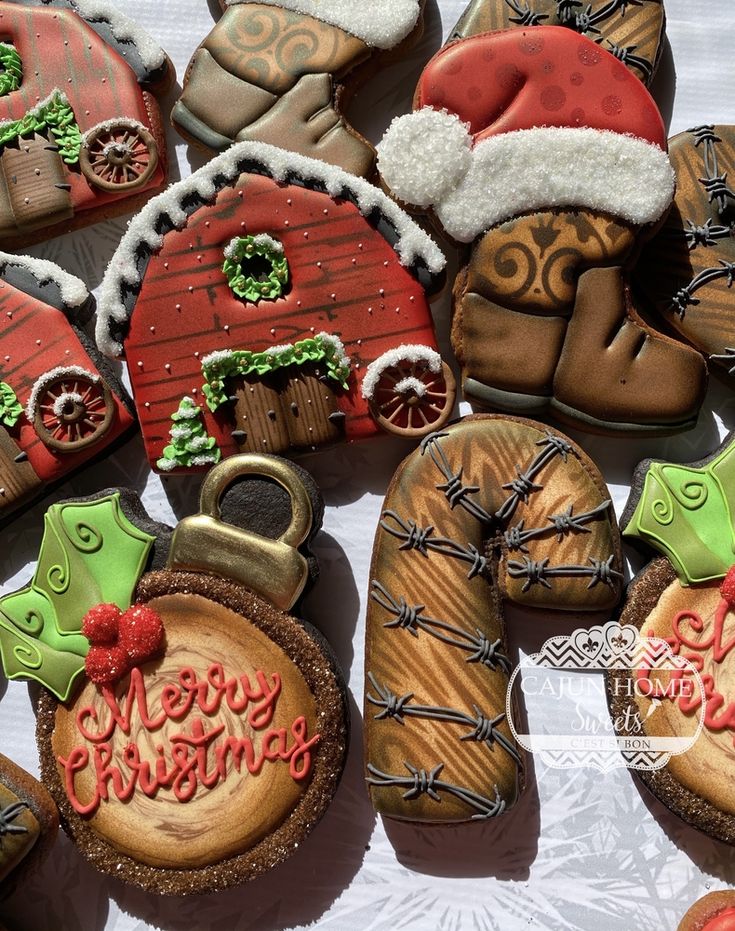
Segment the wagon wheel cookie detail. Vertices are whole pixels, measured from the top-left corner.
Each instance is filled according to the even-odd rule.
[[[89,182],[100,189],[114,193],[128,191],[143,187],[153,175],[158,164],[158,146],[152,134],[142,125],[130,120],[119,119],[93,128],[85,134],[79,158],[80,169]]]
[[[388,817],[431,823],[489,819],[512,807],[524,783],[523,759],[506,720],[506,693],[512,666],[505,640],[504,603],[544,610],[592,613],[610,611],[620,599],[623,557],[610,497],[596,468],[570,440],[531,421],[477,414],[429,436],[399,468],[389,486],[373,550],[371,596],[367,615],[365,713],[367,781],[375,809]]]
[[[308,546],[323,506],[311,477],[282,460],[255,455],[232,458],[211,471],[202,486],[200,514],[184,519],[173,533],[149,520],[135,494],[121,490],[55,505],[49,510],[36,573],[29,587],[0,599],[0,652],[7,677],[35,679],[45,687],[40,701],[37,732],[43,779],[59,807],[65,831],[97,869],[156,893],[185,894],[218,890],[253,878],[291,855],[321,818],[337,788],[347,752],[348,716],[344,685],[329,647],[314,629],[288,614],[314,572]],[[266,536],[220,520],[226,503],[228,517],[274,534]]]
[[[735,927],[735,890],[723,890],[708,893],[693,904],[684,916],[678,926],[677,931],[733,931]]]
[[[703,731],[692,747],[657,771],[637,773],[651,791],[674,813],[709,835],[735,845],[735,793],[732,786],[732,769],[735,758],[735,681],[732,670],[735,624],[735,522],[735,437],[731,433],[717,451],[699,462],[683,465],[646,460],[635,471],[631,496],[623,516],[624,535],[643,548],[660,554],[635,577],[628,590],[620,622],[638,627],[644,636],[660,638],[698,670],[705,686],[703,695],[696,687],[664,692],[652,702],[650,690],[634,690],[628,671],[609,678],[608,689],[613,718],[621,736],[630,736],[624,722],[643,722],[644,737],[690,737],[702,722]],[[685,672],[683,683],[694,680]],[[645,677],[645,670],[634,673]]]
[[[456,385],[453,373],[437,352],[426,347],[404,346],[384,354],[369,365],[362,387],[362,395],[368,400],[371,413],[377,424],[388,433],[409,438],[420,438],[444,426],[451,415],[456,398]]]
[[[50,448],[62,453],[76,451],[97,443],[108,431],[115,415],[115,408],[110,390],[98,375],[79,369],[54,370],[37,384],[29,405],[29,415],[41,440]]]

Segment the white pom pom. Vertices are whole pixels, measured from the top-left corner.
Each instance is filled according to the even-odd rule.
[[[427,207],[439,201],[454,188],[468,170],[471,162],[472,137],[467,126],[456,115],[427,108],[395,118],[378,146],[378,169],[382,178],[396,196],[405,202],[416,206]]]

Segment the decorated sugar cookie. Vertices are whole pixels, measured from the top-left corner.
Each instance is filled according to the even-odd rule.
[[[339,166],[357,175],[369,177],[374,170],[375,150],[345,119],[344,111],[357,87],[382,65],[401,58],[423,33],[423,0],[381,0],[368,4],[337,0],[221,0],[223,16],[194,54],[185,75],[183,92],[172,113],[173,126],[187,139],[210,150],[222,151],[236,141],[254,140],[281,146]]]
[[[647,85],[651,83],[662,51],[665,22],[664,0],[574,0],[472,0],[450,35],[450,39],[465,38],[482,33],[513,28],[525,28],[542,25],[565,26],[589,38],[609,51]]]
[[[388,489],[374,547],[367,623],[365,673],[366,778],[375,810],[389,817],[430,823],[484,820],[500,815],[514,804],[524,784],[524,761],[506,720],[506,695],[512,663],[507,650],[503,612],[505,603],[539,611],[539,623],[547,622],[549,610],[602,615],[616,606],[621,593],[623,567],[619,534],[609,493],[593,462],[566,437],[530,420],[475,414],[426,438],[398,469]]]
[[[94,303],[84,284],[49,261],[0,253],[0,524],[87,463],[100,457],[132,430],[135,421],[133,407],[121,383],[81,328],[93,314]]]
[[[724,890],[706,894],[693,905],[684,916],[678,927],[677,931],[733,931],[735,927],[735,892],[731,890]]]
[[[0,13],[0,245],[15,249],[133,209],[165,183],[167,171],[165,141],[155,92],[165,90],[175,77],[169,60],[153,40],[107,0],[7,0]]]
[[[735,375],[735,327],[731,309],[735,271],[735,238],[733,231],[735,192],[729,179],[735,176],[735,128],[728,126],[701,125],[670,140],[670,156],[676,172],[677,184],[674,206],[661,229],[646,247],[636,268],[636,283],[643,293],[652,301],[661,318],[684,338],[703,353],[714,369],[730,376]]]
[[[9,895],[21,881],[43,862],[55,840],[58,831],[59,819],[55,803],[43,785],[5,756],[0,753],[0,898]]]
[[[624,537],[662,555],[650,562],[630,584],[620,622],[638,627],[644,636],[661,638],[700,672],[706,702],[702,708],[702,692],[694,686],[658,694],[654,679],[646,689],[625,689],[625,672],[610,682],[611,708],[619,729],[626,720],[643,720],[646,736],[682,737],[694,734],[702,718],[704,729],[692,748],[679,756],[673,756],[663,769],[639,774],[656,796],[675,813],[699,829],[729,843],[735,843],[735,798],[731,776],[735,752],[731,664],[735,642],[735,589],[733,509],[735,505],[735,438],[731,434],[717,451],[705,459],[687,466],[647,460],[636,469],[631,497],[622,520]],[[682,674],[694,684],[691,672]],[[645,669],[635,675],[646,678]]]
[[[446,260],[431,239],[379,189],[334,167],[262,144],[243,142],[152,201],[131,224],[106,273],[99,306],[97,342],[106,354],[126,357],[149,461],[160,472],[205,468],[238,451],[277,453],[366,438],[384,431],[414,439],[442,426],[453,412],[455,389],[452,373],[439,356],[428,299]]]
[[[202,486],[201,513],[183,520],[173,532],[150,521],[131,492],[111,489],[92,498],[64,502],[49,509],[35,575],[27,588],[0,599],[0,651],[8,678],[33,678],[45,686],[39,704],[37,735],[44,783],[58,804],[64,828],[86,858],[100,870],[156,893],[184,894],[214,891],[253,878],[291,855],[324,813],[337,787],[346,752],[348,719],[344,686],[329,648],[312,627],[288,614],[312,575],[307,547],[322,509],[312,479],[276,457],[252,455],[234,458],[212,470]],[[277,486],[282,498],[256,492],[244,504],[240,488],[228,489],[244,477],[246,485]],[[229,523],[238,512],[252,527],[269,529],[269,536]],[[282,495],[290,505],[284,521]]]
[[[461,366],[465,398],[477,404],[514,413],[547,413],[592,432],[666,434],[693,427],[706,388],[706,366],[694,351],[652,330],[638,313],[630,292],[629,273],[640,247],[671,207],[675,178],[666,151],[666,135],[659,111],[643,84],[606,48],[566,27],[541,25],[475,36],[448,43],[429,63],[420,78],[414,101],[415,112],[395,119],[379,146],[379,170],[384,181],[402,201],[430,211],[438,224],[456,241],[471,244],[470,260],[455,280],[452,343]]]

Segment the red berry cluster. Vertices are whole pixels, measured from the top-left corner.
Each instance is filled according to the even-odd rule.
[[[149,659],[159,651],[162,645],[164,631],[162,621],[158,613],[146,605],[138,604],[122,612],[117,605],[103,603],[92,608],[84,617],[82,623],[82,633],[92,644],[85,660],[86,674],[95,684],[110,684],[120,679],[134,666]]]
[[[728,604],[731,608],[735,606],[735,566],[732,566],[728,571],[720,587],[720,593],[723,599],[728,602]]]

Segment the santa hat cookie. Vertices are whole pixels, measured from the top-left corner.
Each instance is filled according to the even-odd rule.
[[[610,214],[637,225],[653,224],[663,216],[673,198],[674,178],[666,151],[666,135],[660,113],[646,89],[618,59],[589,39],[566,28],[539,26],[530,31],[511,30],[480,35],[448,45],[434,57],[422,74],[415,98],[416,112],[394,119],[378,148],[378,168],[386,184],[400,199],[420,207],[432,207],[447,232],[458,241],[469,242],[492,226],[519,214],[550,207],[585,207]]]

